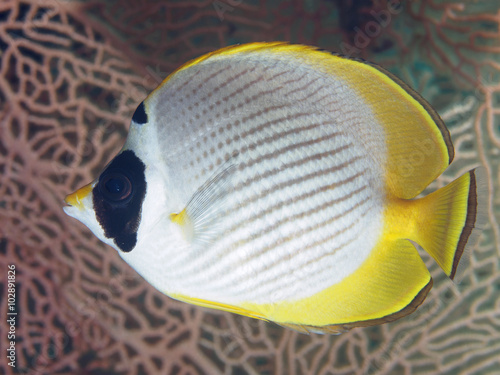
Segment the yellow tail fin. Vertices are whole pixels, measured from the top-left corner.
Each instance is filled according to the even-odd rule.
[[[486,174],[484,168],[481,167],[470,171],[448,185],[425,197],[417,200],[419,204],[418,216],[413,240],[422,246],[434,259],[448,276],[453,280],[457,272],[461,274],[460,270],[467,267],[470,249],[474,245],[486,219],[486,201],[487,193]]]

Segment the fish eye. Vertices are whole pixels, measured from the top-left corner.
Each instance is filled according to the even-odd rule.
[[[99,189],[104,199],[110,202],[115,203],[126,203],[131,197],[133,192],[132,185],[130,179],[127,175],[120,171],[106,171],[99,181]]]

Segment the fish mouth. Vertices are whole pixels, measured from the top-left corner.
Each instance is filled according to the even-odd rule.
[[[64,201],[68,206],[64,207],[64,212],[68,213],[66,209],[71,209],[69,208],[75,207],[81,210],[84,208],[83,200],[90,194],[93,188],[94,183],[90,183],[82,187],[76,191],[70,194],[65,197]]]

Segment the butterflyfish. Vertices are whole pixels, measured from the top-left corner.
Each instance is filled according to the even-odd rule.
[[[186,63],[167,77],[135,110],[125,144],[96,180],[66,197],[64,211],[87,226],[101,240],[117,250],[121,257],[155,288],[176,300],[273,322],[302,332],[339,333],[354,327],[369,326],[397,320],[411,313],[422,303],[434,283],[414,244],[420,245],[452,280],[476,241],[484,218],[485,172],[480,167],[469,171],[445,187],[423,197],[415,198],[449,166],[455,154],[449,132],[437,112],[420,95],[395,76],[375,64],[302,45],[277,42],[246,44],[223,48]]]

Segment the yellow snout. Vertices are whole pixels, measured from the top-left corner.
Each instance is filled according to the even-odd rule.
[[[89,184],[84,186],[73,193],[66,196],[65,200],[64,201],[69,205],[82,209],[84,208],[83,205],[82,200],[89,194],[90,194],[93,188],[93,184],[91,183]]]

